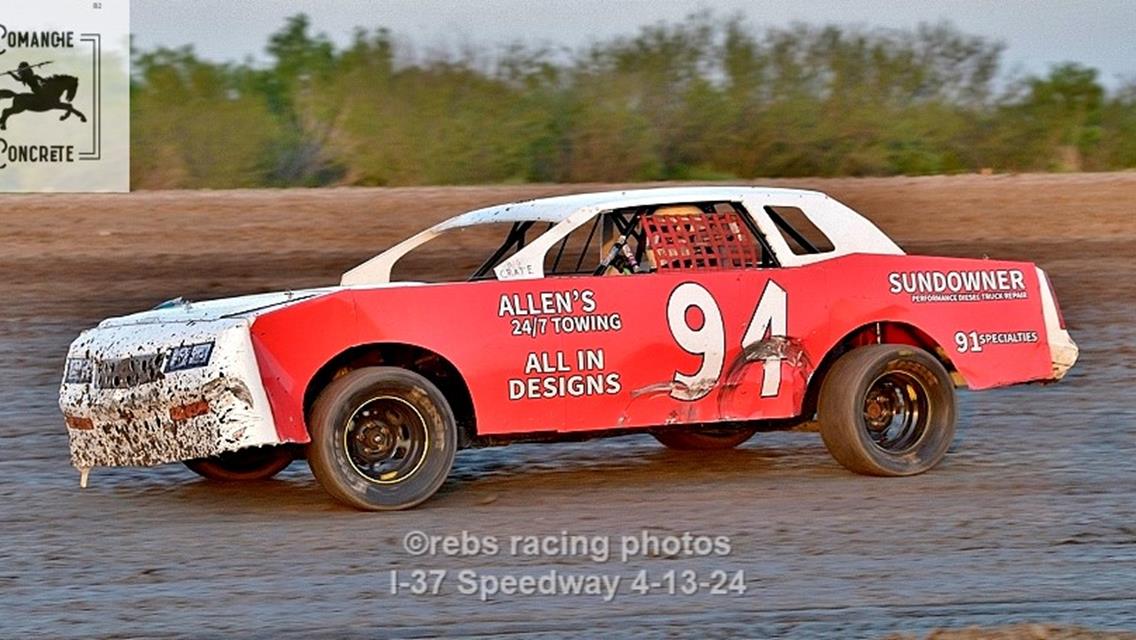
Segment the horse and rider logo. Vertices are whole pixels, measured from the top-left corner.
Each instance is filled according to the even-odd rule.
[[[65,120],[73,114],[77,115],[82,122],[86,123],[86,117],[71,105],[78,88],[78,78],[68,75],[53,75],[45,78],[36,74],[35,69],[52,63],[48,61],[32,65],[21,61],[16,69],[0,73],[0,77],[8,75],[29,88],[30,92],[18,92],[7,89],[0,89],[0,101],[9,99],[13,102],[0,113],[0,130],[6,129],[7,120],[10,116],[26,111],[43,112],[59,109],[65,112],[58,120]]]

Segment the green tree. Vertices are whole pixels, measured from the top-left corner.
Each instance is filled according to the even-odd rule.
[[[131,152],[132,182],[142,188],[202,187],[221,188],[257,186],[267,183],[270,169],[265,160],[280,132],[261,95],[234,80],[240,77],[232,68],[201,62],[189,47],[175,50],[161,49],[135,57],[136,81],[132,87]]]
[[[720,18],[704,11],[679,22],[647,25],[631,35],[600,41],[578,51],[517,45],[418,55],[384,29],[358,29],[347,47],[338,47],[302,14],[289,18],[267,42],[268,65],[208,63],[185,49],[137,53],[133,87],[133,181],[138,187],[190,187],[447,184],[516,181],[621,181],[778,176],[924,174],[982,170],[1104,169],[1136,166],[1136,85],[1131,83],[1110,94],[1101,87],[1095,70],[1070,62],[1010,83],[998,81],[1002,44],[940,23],[904,30],[809,25],[756,29],[737,17]]]

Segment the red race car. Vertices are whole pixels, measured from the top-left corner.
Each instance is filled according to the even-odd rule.
[[[863,216],[820,192],[746,187],[683,187],[571,195],[500,205],[465,213],[425,230],[344,274],[338,286],[202,302],[170,301],[149,311],[105,321],[80,335],[69,350],[60,399],[70,437],[72,460],[85,483],[91,467],[183,462],[206,478],[267,479],[304,454],[320,484],[336,499],[360,509],[401,509],[422,503],[442,485],[460,448],[644,430],[677,449],[722,449],[737,446],[759,431],[786,429],[814,419],[834,459],[857,473],[897,477],[925,472],[942,459],[956,430],[955,386],[979,389],[1062,378],[1078,358],[1045,273],[1031,263],[910,256]],[[457,243],[499,232],[497,248],[459,282],[394,282],[391,270],[447,240]]]

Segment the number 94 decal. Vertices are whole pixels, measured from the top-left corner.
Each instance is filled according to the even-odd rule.
[[[726,345],[725,328],[720,307],[711,293],[701,285],[691,281],[678,285],[672,292],[667,302],[667,323],[673,339],[685,351],[702,359],[698,369],[691,373],[675,371],[670,396],[685,401],[694,401],[706,396],[718,384],[725,363]],[[764,288],[742,340],[743,349],[771,336],[787,336],[787,292],[771,279]],[[764,372],[761,393],[762,398],[778,396],[781,384],[781,356],[771,355],[764,358]],[[701,314],[701,322],[688,313],[694,308]]]

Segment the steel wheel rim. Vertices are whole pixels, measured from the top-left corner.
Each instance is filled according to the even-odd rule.
[[[927,434],[931,411],[929,394],[923,381],[913,373],[901,370],[892,370],[877,376],[868,387],[863,403],[862,416],[866,432],[875,447],[893,454],[905,453],[916,448]]]
[[[412,476],[424,465],[430,446],[430,441],[425,419],[414,405],[400,397],[385,395],[371,398],[359,405],[346,422],[343,439],[343,450],[349,464],[360,477],[369,482],[382,485],[399,484]]]

